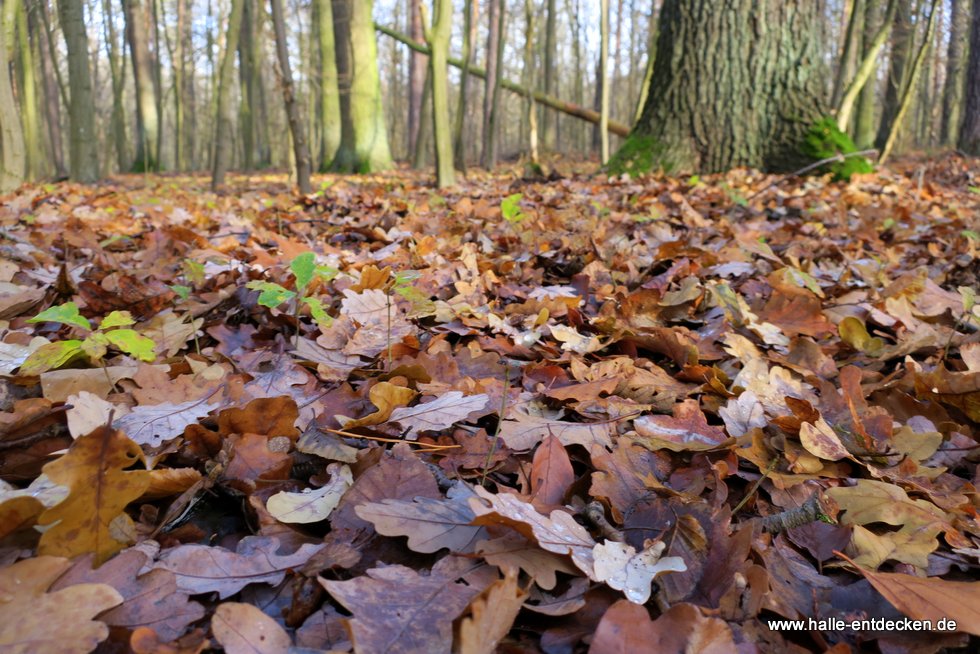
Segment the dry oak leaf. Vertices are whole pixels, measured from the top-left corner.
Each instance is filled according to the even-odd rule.
[[[211,622],[212,632],[227,654],[286,654],[292,645],[290,637],[278,623],[255,606],[251,604],[232,602],[226,602],[217,607]]]
[[[731,630],[727,623],[719,618],[705,617],[697,606],[689,603],[676,604],[651,623],[646,608],[621,600],[608,609],[600,622],[589,650],[590,654],[629,654],[640,651],[663,652],[688,652],[700,654],[728,654],[737,650]]]
[[[450,391],[431,401],[411,407],[399,407],[394,409],[388,418],[388,422],[397,422],[410,433],[405,437],[409,440],[416,440],[419,432],[440,430],[448,428],[458,421],[466,419],[470,413],[483,409],[489,400],[488,395],[484,394],[465,396],[459,391]]]
[[[44,472],[52,482],[68,487],[69,493],[65,500],[45,511],[37,521],[42,525],[51,525],[41,536],[38,548],[39,554],[71,557],[90,552],[95,554],[96,566],[127,545],[116,536],[124,537],[133,530],[132,521],[123,511],[129,503],[143,495],[150,483],[149,471],[143,470],[128,470],[135,462],[143,460],[143,454],[139,446],[119,431],[104,426],[76,440],[65,456],[43,466]]]
[[[295,425],[300,413],[294,398],[287,396],[255,398],[243,408],[231,407],[220,412],[217,419],[220,435],[252,433],[273,437],[284,436],[294,441],[298,438],[299,432]]]
[[[509,570],[503,579],[495,582],[482,592],[470,605],[471,616],[464,618],[460,624],[458,650],[459,654],[494,654],[500,641],[510,630],[529,593],[518,586],[516,570]]]
[[[565,448],[556,436],[548,435],[535,451],[532,461],[530,480],[532,496],[536,504],[543,506],[560,505],[566,492],[576,478],[570,459]]]
[[[412,501],[392,499],[358,505],[354,509],[357,516],[372,523],[377,532],[386,536],[408,536],[408,548],[416,552],[432,553],[446,547],[453,553],[468,553],[472,551],[477,538],[485,535],[484,528],[470,524],[476,515],[466,502],[474,493],[460,483],[450,489],[448,500],[417,497]]]
[[[325,485],[316,489],[306,489],[302,492],[280,492],[268,498],[266,508],[272,516],[281,522],[302,524],[318,522],[327,519],[340,501],[343,495],[354,482],[350,466],[333,463],[329,465],[327,470],[331,473],[330,481]]]
[[[876,590],[905,615],[915,620],[930,620],[934,630],[941,619],[954,620],[958,631],[980,636],[980,582],[964,582],[948,581],[933,577],[925,578],[896,573],[877,573],[858,567],[859,572],[869,581]]]
[[[122,595],[112,587],[104,584],[82,584],[54,592],[45,592],[54,581],[71,566],[69,561],[61,557],[41,556],[18,562],[0,570],[0,650],[7,654],[84,654],[93,650],[109,635],[109,629],[104,623],[93,620],[95,616],[123,601]]]
[[[631,545],[612,541],[595,545],[593,550],[595,577],[615,589],[621,590],[629,601],[643,606],[650,598],[652,581],[660,574],[668,571],[683,572],[688,568],[681,557],[660,557],[666,546],[663,541],[658,541],[638,553]]]
[[[732,445],[734,440],[727,437],[723,429],[716,426],[708,425],[704,414],[700,409],[698,401],[693,399],[684,401],[674,406],[672,417],[661,415],[645,415],[634,420],[634,428],[639,437],[635,440],[651,450],[666,449],[673,451],[701,451],[719,449]]]
[[[217,592],[222,600],[253,583],[279,584],[290,569],[301,566],[314,554],[322,548],[322,544],[315,545],[307,543],[291,554],[278,554],[279,538],[264,536],[250,536],[240,540],[235,553],[225,548],[194,544],[189,544],[163,550],[151,567],[155,569],[171,570],[176,576],[178,590],[193,594]]]
[[[823,418],[819,418],[815,423],[806,422],[801,423],[799,437],[804,448],[813,455],[825,460],[837,461],[851,456],[834,430]]]
[[[507,532],[502,537],[479,542],[475,549],[488,563],[504,570],[521,569],[531,577],[539,588],[549,590],[557,585],[557,571],[573,576],[578,571],[565,557],[542,549],[516,532]]]
[[[81,584],[93,583],[106,584],[116,589],[123,597],[123,604],[100,615],[100,619],[111,627],[120,627],[131,630],[140,627],[151,627],[161,639],[167,642],[172,641],[182,636],[188,626],[204,616],[205,610],[200,604],[190,601],[186,593],[178,592],[174,574],[170,571],[154,569],[145,574],[139,575],[141,569],[147,561],[148,555],[134,548],[124,551],[98,568],[92,569],[92,556],[79,557],[68,571],[57,580],[51,588],[57,590]]]
[[[136,407],[129,413],[114,421],[113,426],[124,431],[134,442],[154,448],[183,434],[185,427],[196,422],[207,415],[218,406],[207,403],[208,397],[175,404],[168,402],[152,405],[141,405]]]
[[[763,406],[753,391],[746,390],[736,398],[731,398],[724,407],[720,408],[718,412],[724,422],[729,435],[736,438],[743,436],[754,428],[759,427],[765,427],[768,423]]]
[[[452,623],[463,611],[478,591],[451,578],[434,574],[424,576],[400,564],[367,570],[366,575],[345,581],[318,580],[330,594],[354,616],[348,622],[355,652],[367,654],[388,654],[425,652],[431,654],[449,654],[452,646]]]
[[[357,419],[353,419],[337,416],[338,421],[346,429],[361,426],[371,426],[380,424],[388,420],[395,408],[406,405],[417,394],[411,389],[382,381],[374,385],[369,391],[369,397],[372,403],[377,407],[377,411]]]
[[[500,525],[509,527],[528,539],[534,541],[544,550],[558,554],[570,555],[575,565],[591,579],[596,580],[593,565],[593,549],[596,544],[586,529],[577,523],[570,513],[556,508],[549,516],[542,515],[530,504],[511,494],[493,494],[478,485],[475,489],[478,496],[470,499],[469,504],[477,516],[472,523],[480,525]]]
[[[508,419],[501,421],[498,432],[499,436],[509,448],[518,451],[531,450],[550,434],[555,436],[565,447],[576,444],[583,445],[586,449],[590,449],[594,443],[612,449],[612,437],[615,433],[615,426],[612,422],[577,423],[554,420],[528,414],[522,411],[515,411],[508,414]]]

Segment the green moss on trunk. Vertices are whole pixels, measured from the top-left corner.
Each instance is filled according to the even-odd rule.
[[[802,153],[815,161],[826,159],[842,154],[850,154],[858,151],[854,143],[848,135],[840,130],[835,120],[830,117],[825,117],[811,126],[805,136],[802,146]],[[852,156],[842,159],[836,160],[820,167],[817,171],[833,173],[835,179],[842,180],[849,180],[852,174],[870,173],[873,169],[871,164],[865,157],[857,156]]]

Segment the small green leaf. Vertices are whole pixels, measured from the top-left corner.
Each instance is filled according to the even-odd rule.
[[[971,287],[965,286],[959,286],[957,289],[961,296],[963,309],[964,313],[971,313],[976,305],[976,290]]]
[[[331,266],[323,265],[317,265],[315,271],[316,276],[320,277],[324,282],[328,282],[334,279],[339,274],[339,270]]]
[[[976,194],[980,194],[980,187],[974,186],[968,186],[968,190],[972,193]]]
[[[864,353],[870,356],[876,356],[880,354],[885,344],[881,338],[871,336],[868,331],[864,323],[856,317],[852,316],[847,316],[838,324],[838,330],[841,340],[855,349]]]
[[[144,336],[131,329],[120,329],[105,333],[105,335],[109,342],[123,352],[127,354],[143,361],[150,362],[154,361],[156,357],[154,350],[156,346],[154,340]]]
[[[88,330],[92,329],[90,322],[85,318],[80,315],[77,305],[72,302],[70,302],[57,306],[51,307],[43,311],[36,316],[27,321],[31,323],[50,322],[54,322],[76,326]]]
[[[179,297],[183,300],[187,300],[192,289],[188,286],[182,285],[170,285],[169,288]]]
[[[113,311],[102,320],[99,328],[103,330],[115,327],[119,327],[132,325],[136,322],[132,317],[129,311]]]
[[[520,209],[520,203],[523,198],[522,193],[515,193],[503,199],[501,203],[501,211],[502,215],[506,221],[512,224],[516,224],[522,222],[527,216]]]
[[[306,297],[301,299],[310,309],[311,315],[321,329],[329,328],[333,324],[333,319],[326,311],[319,298],[313,297]]]
[[[204,264],[190,259],[184,259],[182,262],[182,270],[185,278],[192,284],[201,284],[206,280],[205,273]]]
[[[960,233],[963,237],[968,238],[974,241],[980,241],[980,233],[973,230],[966,229],[961,231]]]
[[[278,284],[271,282],[256,280],[248,283],[246,287],[252,290],[258,290],[261,292],[258,299],[258,304],[271,308],[275,308],[296,296],[295,292],[287,290]]]
[[[99,361],[105,357],[109,343],[105,334],[101,332],[96,332],[88,336],[82,343],[81,348],[82,352],[88,357],[91,362],[95,362]]]
[[[47,344],[42,346],[29,355],[20,368],[20,374],[27,376],[37,376],[46,371],[58,368],[66,364],[74,358],[82,354],[82,341],[74,339]]]
[[[290,269],[293,273],[295,277],[297,290],[301,291],[306,288],[313,278],[316,267],[315,256],[314,252],[304,252],[294,258],[290,264]]]

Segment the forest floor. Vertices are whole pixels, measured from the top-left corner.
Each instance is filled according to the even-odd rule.
[[[98,185],[35,185],[0,200],[0,649],[37,652],[198,652],[212,646],[233,653],[302,651],[410,652],[845,651],[924,652],[967,647],[980,635],[980,497],[977,493],[980,413],[980,251],[980,168],[953,155],[904,161],[847,183],[739,171],[713,176],[632,180],[577,176],[538,181],[483,174],[441,192],[417,174],[315,178],[316,195],[298,200],[284,175],[232,176],[226,193],[209,193],[205,176],[120,176]],[[933,631],[914,630],[906,620],[931,620]]]

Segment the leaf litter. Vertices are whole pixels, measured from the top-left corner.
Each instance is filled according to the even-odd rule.
[[[952,156],[942,161],[908,162],[845,182],[781,179],[746,170],[696,179],[564,177],[547,183],[478,174],[452,191],[435,191],[414,174],[327,179],[322,191],[296,201],[277,177],[236,178],[229,193],[214,195],[200,177],[119,177],[96,188],[67,184],[24,187],[0,203],[3,234],[16,243],[16,256],[0,253],[4,297],[0,377],[0,646],[11,651],[91,651],[100,645],[142,652],[255,651],[439,652],[704,650],[925,652],[975,645],[980,537],[976,489],[980,408],[980,307],[977,303],[979,197],[970,191],[969,162]],[[957,620],[955,630],[911,633],[850,626],[855,619]],[[777,619],[824,621],[800,632],[771,625]]]

